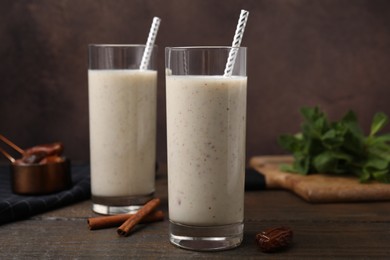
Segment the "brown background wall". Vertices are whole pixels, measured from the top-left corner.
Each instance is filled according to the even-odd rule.
[[[65,143],[67,155],[74,160],[89,160],[87,69],[87,43],[145,43],[153,15],[163,18],[157,41],[159,47],[159,70],[164,72],[164,47],[186,45],[230,45],[234,32],[240,9],[248,9],[250,13],[243,44],[249,48],[248,67],[249,86],[248,91],[247,157],[257,154],[277,154],[282,152],[275,140],[281,133],[298,131],[301,119],[297,110],[302,106],[320,105],[332,118],[338,118],[349,109],[355,110],[366,130],[374,113],[380,110],[390,114],[390,1],[368,0],[364,1],[328,0],[200,0],[196,1],[182,0],[34,0],[0,0],[0,132],[23,147],[60,140]],[[158,133],[158,161],[166,161],[165,96],[164,74],[159,74]]]

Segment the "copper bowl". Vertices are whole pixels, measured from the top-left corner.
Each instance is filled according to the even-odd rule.
[[[71,188],[72,183],[70,169],[70,161],[65,158],[62,162],[57,162],[42,164],[11,164],[11,174],[12,190],[14,193],[26,195],[39,195],[52,193]]]

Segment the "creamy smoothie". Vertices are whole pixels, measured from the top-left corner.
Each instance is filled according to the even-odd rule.
[[[126,70],[88,70],[89,82],[90,137],[91,167],[91,181],[92,195],[99,197],[127,197],[150,194],[154,192],[155,167],[156,119],[156,101],[157,71]]]
[[[168,164],[169,206],[169,216],[171,221],[182,224],[200,226],[223,225],[242,222],[244,211],[243,206],[244,192],[246,102],[247,78],[242,76],[225,77],[221,76],[166,76],[167,110]]]

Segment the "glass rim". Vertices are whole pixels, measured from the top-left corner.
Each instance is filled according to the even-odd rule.
[[[188,50],[205,50],[218,49],[223,50],[236,49],[247,49],[247,47],[243,46],[238,47],[228,46],[175,46],[171,47],[165,47],[165,49],[170,50],[175,50],[179,51]]]
[[[87,45],[89,46],[87,47],[111,47],[109,48],[116,47],[123,47],[146,47],[146,44],[101,44],[95,43],[91,43]],[[158,45],[154,44],[153,47],[158,47]]]

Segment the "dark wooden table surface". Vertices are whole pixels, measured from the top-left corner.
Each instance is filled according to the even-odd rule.
[[[86,201],[39,215],[26,220],[11,223],[0,226],[0,259],[20,258],[25,259],[35,258],[44,259],[104,258],[109,259],[151,259],[174,258],[178,259],[193,258],[215,258],[224,259],[233,258],[250,259],[254,258],[273,259],[319,259],[326,258],[335,259],[339,258],[350,259],[384,259],[390,257],[390,202],[321,204],[309,204],[289,192],[281,190],[268,190],[246,192],[245,199],[245,229],[244,240],[241,246],[232,250],[217,252],[194,252],[177,248],[168,242],[168,220],[139,227],[128,237],[118,237],[115,228],[91,231],[87,228],[86,218],[96,216],[91,210],[91,201]],[[255,244],[255,233],[270,227],[281,225],[291,227],[294,232],[294,242],[292,247],[283,252],[268,254],[262,253]],[[162,199],[161,209],[167,214],[167,186],[166,171],[162,170],[158,175],[157,180],[156,195]]]

